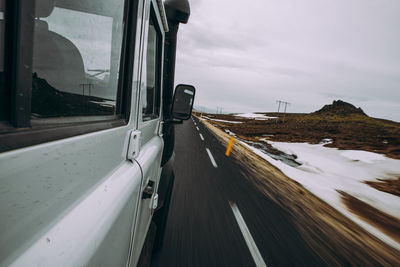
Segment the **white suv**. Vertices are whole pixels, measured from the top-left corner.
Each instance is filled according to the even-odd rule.
[[[178,85],[173,94],[176,36],[179,23],[187,23],[190,12],[187,0],[114,0],[0,0],[0,266],[137,266],[142,252],[142,264],[146,254],[142,249],[146,239],[158,248],[162,242],[174,177],[172,165],[174,137],[173,125],[190,117],[195,94],[194,86]],[[150,239],[148,232],[156,233]]]

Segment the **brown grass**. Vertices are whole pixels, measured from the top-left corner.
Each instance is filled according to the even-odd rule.
[[[272,141],[289,142],[307,142],[313,144],[318,143],[323,139],[328,138],[333,139],[333,143],[326,146],[342,149],[347,149],[362,150],[384,154],[390,158],[400,159],[400,123],[386,120],[373,118],[358,114],[343,116],[311,114],[287,114],[283,123],[282,114],[271,113],[267,113],[268,116],[280,116],[280,120],[256,120],[241,118],[230,115],[208,115],[220,119],[231,121],[241,121],[244,123],[238,124],[232,124],[221,122],[214,123],[225,128],[229,128],[233,132],[247,138],[260,138],[267,134],[272,136],[266,137]]]
[[[377,179],[380,181],[365,181],[365,183],[378,190],[392,194],[400,197],[400,177],[396,179]]]
[[[390,236],[398,242],[400,242],[400,220],[375,208],[351,195],[347,193],[342,191],[338,191],[341,195],[343,201],[349,210],[365,221],[379,229],[383,232]]]
[[[300,233],[310,246],[320,257],[326,261],[327,265],[334,265],[338,266],[343,264],[356,265],[397,265],[400,261],[400,252],[384,243],[364,230],[323,201],[306,190],[303,186],[287,177],[278,169],[271,165],[244,146],[237,142],[235,142],[232,148],[232,156],[239,160],[246,168],[249,173],[245,177],[255,184],[257,188],[291,214],[294,223],[297,227]],[[202,121],[207,128],[226,146],[229,136],[218,128],[206,121]]]

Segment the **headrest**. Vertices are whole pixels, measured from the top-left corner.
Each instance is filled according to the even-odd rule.
[[[44,18],[50,16],[55,6],[55,0],[36,0],[35,9],[35,18]]]
[[[46,33],[49,29],[48,24],[46,21],[36,19],[35,22],[35,33],[36,35],[36,31],[43,31],[41,32],[46,31]]]

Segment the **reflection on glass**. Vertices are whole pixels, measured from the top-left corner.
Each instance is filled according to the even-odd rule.
[[[159,114],[160,103],[159,96],[158,75],[157,69],[158,57],[157,49],[159,41],[159,37],[157,31],[155,27],[154,17],[152,15],[150,18],[148,33],[147,53],[146,68],[146,87],[142,90],[141,94],[142,100],[142,107],[143,121],[145,121],[153,119],[158,118]]]
[[[121,51],[124,0],[109,1],[103,0],[94,2],[86,0],[77,2],[60,1],[60,6],[51,4],[55,1],[38,1],[36,5],[33,62],[32,117],[78,116],[95,115],[114,115],[118,88],[118,73]]]
[[[173,107],[173,115],[175,118],[182,119],[187,119],[190,114],[191,114],[194,97],[195,91],[194,87],[190,86],[182,85],[178,85],[175,92]]]

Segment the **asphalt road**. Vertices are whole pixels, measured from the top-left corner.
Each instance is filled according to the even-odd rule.
[[[288,266],[298,265],[311,266],[320,266],[326,264],[312,250],[303,239],[290,219],[288,213],[259,191],[255,187],[244,175],[247,171],[234,158],[225,156],[225,148],[219,142],[196,118],[176,126],[175,159],[175,181],[163,248],[153,258],[151,267],[172,266]]]

